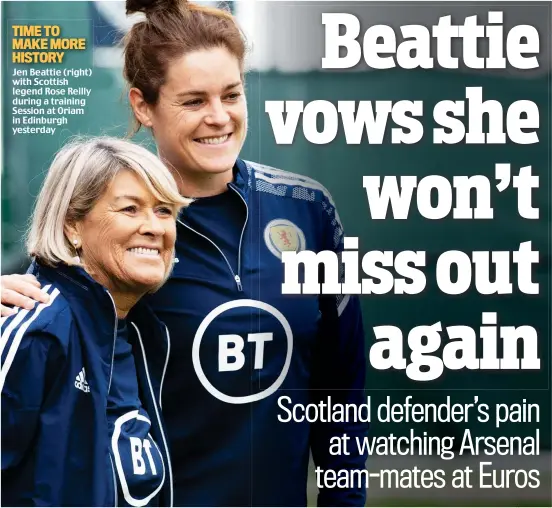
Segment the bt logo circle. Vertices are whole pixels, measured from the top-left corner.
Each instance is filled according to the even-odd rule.
[[[274,393],[281,385],[285,379],[290,366],[293,348],[293,336],[291,328],[283,314],[274,307],[264,302],[248,299],[242,299],[225,303],[215,308],[207,315],[198,328],[194,338],[192,349],[192,359],[194,368],[199,380],[209,393],[221,401],[232,404],[245,404],[260,400]],[[211,324],[225,313],[239,308],[247,308],[266,313],[279,323],[285,335],[285,356],[280,373],[268,387],[256,393],[245,395],[238,395],[225,393],[219,389],[209,380],[201,361],[200,352],[202,341]],[[259,333],[249,333],[244,337],[234,333],[218,334],[218,372],[229,373],[238,371],[244,367],[245,361],[244,349],[247,343],[252,353],[252,359],[253,369],[259,371],[265,367],[265,354],[267,349],[273,341],[273,333],[261,332]]]

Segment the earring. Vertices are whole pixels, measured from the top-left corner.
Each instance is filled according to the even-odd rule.
[[[77,253],[77,255],[73,257],[73,262],[75,262],[75,264],[80,264],[81,262],[79,255]],[[73,244],[75,248],[76,251],[77,249],[78,243],[79,243],[77,239],[74,239],[73,242]]]

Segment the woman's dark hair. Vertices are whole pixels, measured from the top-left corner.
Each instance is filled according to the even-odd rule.
[[[182,0],[126,0],[126,15],[142,11],[146,16],[146,20],[134,24],[123,40],[124,46],[124,76],[129,86],[137,88],[141,91],[146,102],[153,105],[158,101],[160,87],[164,84],[169,65],[172,61],[190,52],[198,50],[223,47],[236,57],[243,72],[246,49],[245,39],[232,14],[221,9],[198,5]]]

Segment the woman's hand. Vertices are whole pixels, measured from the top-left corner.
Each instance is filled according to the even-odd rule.
[[[35,276],[30,274],[20,275],[5,275],[1,276],[0,285],[1,289],[0,312],[1,317],[9,316],[15,313],[15,310],[4,305],[11,305],[25,309],[30,310],[34,308],[36,302],[45,303],[49,302],[49,295],[40,290],[41,286]]]

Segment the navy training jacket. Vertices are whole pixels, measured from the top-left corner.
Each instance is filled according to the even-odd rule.
[[[167,325],[173,341],[163,392],[163,410],[173,462],[175,506],[306,506],[309,451],[322,469],[365,469],[366,455],[356,450],[355,437],[363,438],[368,426],[360,422],[283,422],[290,415],[282,408],[328,401],[329,396],[333,403],[352,404],[365,403],[366,362],[363,327],[358,297],[345,295],[282,295],[284,275],[281,253],[287,250],[333,251],[339,254],[343,249],[343,228],[329,191],[311,178],[238,159],[224,204],[205,226],[204,215],[194,215],[196,203],[183,210],[179,218],[176,251],[178,261],[168,282],[156,293],[146,297],[158,317]],[[321,488],[318,498],[318,506],[365,506],[365,486]],[[330,440],[345,433],[350,437],[350,454],[331,455]],[[230,215],[240,227],[231,246],[227,234]],[[211,198],[197,202],[204,214]]]
[[[32,311],[21,310],[15,315],[2,319],[2,362],[0,384],[2,392],[2,479],[1,502],[3,506],[113,506],[117,504],[116,463],[110,450],[106,413],[107,397],[111,380],[114,344],[118,327],[114,304],[108,292],[80,269],[63,265],[53,268],[34,262],[29,269],[37,278],[50,297],[50,303],[37,305]],[[162,506],[172,506],[172,471],[161,415],[160,394],[170,346],[168,332],[146,305],[139,302],[128,316],[129,340],[133,348],[142,404],[151,419],[151,434],[159,446],[164,460],[164,485],[156,500]]]

